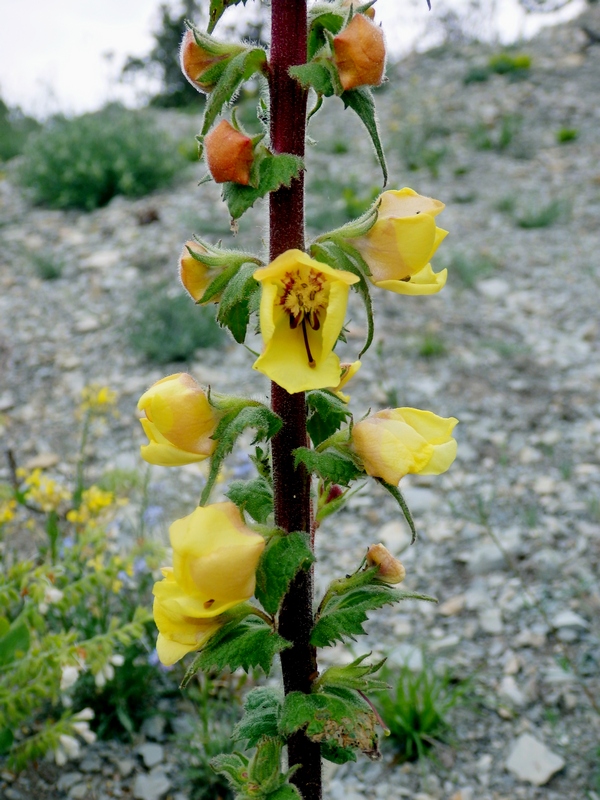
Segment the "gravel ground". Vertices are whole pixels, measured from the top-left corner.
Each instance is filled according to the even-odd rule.
[[[404,60],[397,69],[399,79],[380,92],[379,107],[393,185],[409,185],[448,204],[439,223],[451,232],[433,266],[449,266],[448,286],[437,296],[411,299],[376,291],[377,340],[350,389],[356,414],[393,404],[420,407],[460,419],[458,460],[446,476],[402,480],[421,536],[414,548],[392,502],[376,489],[357,495],[342,513],[319,530],[317,585],[322,590],[332,573],[354,568],[367,543],[382,541],[407,565],[406,587],[437,596],[440,605],[410,604],[374,615],[367,640],[357,643],[356,655],[369,649],[388,655],[392,664],[418,661],[424,646],[437,666],[472,679],[471,702],[453,713],[454,743],[426,763],[391,766],[391,750],[380,763],[361,762],[327,770],[328,800],[411,798],[415,800],[599,800],[599,717],[590,700],[600,697],[600,589],[600,359],[598,228],[600,224],[600,45],[587,47],[580,21],[546,31],[521,49],[532,57],[532,71],[520,81],[494,74],[486,83],[463,83],[469,68],[484,64],[492,51],[480,45],[443,49]],[[128,346],[125,323],[139,288],[170,276],[182,243],[192,232],[228,242],[227,216],[214,187],[197,188],[198,171],[176,189],[134,202],[116,199],[106,208],[87,215],[34,209],[7,177],[0,184],[0,435],[23,465],[49,453],[59,456],[54,471],[71,476],[78,437],[73,421],[81,388],[88,382],[107,383],[119,392],[120,417],[111,422],[93,452],[92,473],[111,466],[138,467],[137,449],[143,438],[135,419],[135,401],[148,385],[182,365],[149,366]],[[163,736],[150,730],[128,752],[100,743],[85,753],[97,770],[74,765],[72,783],[48,766],[0,784],[6,798],[175,797],[169,742],[153,767],[135,747]],[[374,158],[360,126],[334,102],[310,131],[317,143],[308,155],[309,226],[336,212],[342,187],[351,185],[359,196],[378,182]],[[242,348],[227,345],[223,350],[198,351],[187,369],[200,381],[222,391],[237,391],[242,373],[246,393],[265,397],[266,379],[250,369],[253,357]],[[198,468],[153,471],[152,502],[166,508],[165,519],[191,511],[198,488]],[[240,246],[261,247],[263,219],[259,208],[241,222]],[[65,265],[60,279],[44,282],[35,274],[34,259],[49,253]],[[360,305],[351,304],[347,356],[355,356],[365,329]],[[576,140],[559,146],[556,136],[561,128],[578,129]],[[534,213],[551,219],[544,227],[522,227]],[[588,12],[587,25],[600,32],[600,8]],[[156,208],[159,221],[140,226],[140,215]],[[124,776],[117,759],[130,758],[133,766]],[[343,655],[335,650],[324,653],[323,663]],[[410,173],[407,162],[431,164]],[[189,120],[168,119],[168,125],[189,126]],[[477,149],[486,135],[492,148]]]

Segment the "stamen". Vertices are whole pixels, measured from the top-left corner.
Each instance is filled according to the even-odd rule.
[[[307,333],[306,326],[306,320],[303,316],[302,323],[302,327],[304,342],[308,358],[308,362],[310,367],[314,368],[316,365],[315,361],[310,350]]]

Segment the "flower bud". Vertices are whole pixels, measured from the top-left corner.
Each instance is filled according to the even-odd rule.
[[[382,82],[385,65],[385,59],[386,55],[383,30],[361,13],[355,14],[345,29],[333,39],[334,55],[334,61],[337,68],[341,84],[344,90],[348,90],[365,85],[377,86]]]
[[[191,297],[197,302],[201,299],[212,279],[210,268],[190,254],[190,250],[198,254],[206,254],[208,250],[194,240],[188,240],[184,246],[179,261],[179,273],[180,279],[184,287]],[[215,303],[219,298],[214,298]]]
[[[211,456],[216,446],[216,441],[211,438],[222,416],[210,404],[205,393],[188,373],[178,373],[159,380],[138,401],[138,409],[146,414],[140,421],[149,440],[149,444],[141,447],[141,456],[149,463],[161,466],[179,466],[201,461]]]
[[[385,583],[394,584],[402,582],[406,576],[406,571],[402,563],[391,555],[385,546],[381,543],[370,546],[366,557],[368,566],[372,567],[377,565],[378,569],[377,577]]]
[[[183,37],[180,49],[180,60],[181,68],[185,76],[194,87],[205,93],[210,93],[215,86],[222,71],[215,68],[234,55],[243,50],[242,46],[231,46],[222,44],[212,39],[205,34],[195,33],[191,30],[187,30]]]
[[[456,456],[457,444],[451,433],[458,421],[454,418],[442,418],[430,412],[411,408],[384,409],[383,410],[355,424],[352,429],[352,448],[362,461],[366,473],[395,486],[405,474],[441,474],[449,468]]]
[[[251,169],[254,156],[252,139],[234,128],[227,120],[223,120],[204,137],[204,147],[208,168],[215,182],[219,183],[232,182],[243,185],[249,185]]]
[[[362,4],[358,0],[342,0],[342,8],[348,8],[353,7],[355,11],[358,9],[356,8]],[[371,7],[361,12],[359,12],[373,20],[375,16],[375,8]]]

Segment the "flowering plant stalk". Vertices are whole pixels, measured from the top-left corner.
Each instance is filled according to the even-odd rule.
[[[174,467],[210,458],[208,479],[197,509],[170,527],[173,561],[154,588],[159,658],[168,665],[196,651],[183,685],[199,670],[261,669],[268,675],[275,656],[280,655],[284,692],[262,686],[250,692],[234,737],[254,752],[224,754],[213,760],[213,768],[227,776],[240,800],[320,800],[322,758],[338,763],[355,760],[357,751],[378,758],[377,727],[381,720],[366,695],[386,686],[375,674],[384,662],[369,663],[366,657],[319,672],[318,650],[363,635],[368,612],[407,598],[433,600],[398,588],[406,569],[382,544],[365,541],[365,555],[353,574],[332,580],[324,596],[315,602],[313,586],[314,538],[321,521],[340,510],[351,495],[373,478],[394,497],[416,537],[415,525],[398,485],[407,473],[437,475],[447,470],[456,456],[455,420],[414,408],[386,409],[354,424],[348,396],[341,392],[356,374],[373,338],[372,287],[399,295],[428,295],[442,290],[447,273],[434,273],[430,261],[446,234],[434,221],[445,205],[408,188],[384,192],[361,218],[321,235],[307,247],[304,225],[304,161],[307,123],[328,97],[337,96],[362,120],[374,146],[386,185],[387,170],[370,87],[382,83],[385,70],[385,39],[370,1],[324,0],[309,7],[306,0],[271,0],[271,50],[212,39],[212,33],[225,8],[247,0],[211,0],[209,30],[201,33],[190,21],[182,43],[182,68],[193,86],[208,95],[198,143],[210,169],[206,179],[219,183],[233,223],[258,199],[269,196],[269,259],[239,250],[225,250],[198,237],[185,243],[179,266],[181,281],[196,304],[218,303],[217,320],[243,345],[250,319],[256,315],[265,348],[252,366],[271,379],[271,406],[199,388],[191,376],[179,374],[161,379],[142,396],[139,407],[149,442],[141,451],[147,462]],[[210,504],[211,492],[221,466],[245,428],[254,428],[256,478],[230,484],[227,502]],[[368,335],[356,362],[342,364],[334,349],[341,338],[350,289],[364,301]],[[266,86],[256,113],[264,131],[254,138],[241,129],[234,114],[218,123],[243,82],[252,77]],[[282,771],[282,749],[287,746],[288,771]]]

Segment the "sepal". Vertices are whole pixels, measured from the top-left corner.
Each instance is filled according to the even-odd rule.
[[[366,693],[388,689],[389,685],[383,680],[370,677],[382,667],[386,660],[385,658],[373,664],[364,664],[365,659],[369,657],[370,653],[366,653],[347,665],[330,667],[315,681],[315,687],[333,686],[340,688],[352,689]]]

